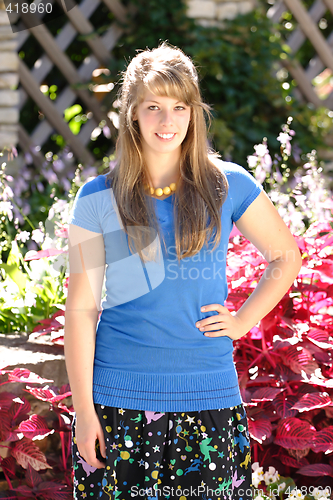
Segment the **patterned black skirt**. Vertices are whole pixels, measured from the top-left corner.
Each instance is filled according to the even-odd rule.
[[[186,500],[198,499],[205,500],[249,500],[253,498],[250,445],[246,413],[243,405],[230,408],[196,412],[160,413],[116,408],[94,405],[104,430],[107,457],[105,469],[96,469],[87,464],[80,456],[75,441],[75,419],[73,425],[74,499],[129,500],[167,500],[171,499]]]

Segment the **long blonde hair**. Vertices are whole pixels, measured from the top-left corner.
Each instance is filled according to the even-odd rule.
[[[149,177],[142,150],[140,132],[137,121],[133,120],[138,105],[143,101],[146,89],[156,95],[176,98],[191,107],[191,117],[186,137],[183,141],[180,162],[180,180],[177,184],[174,207],[175,233],[175,243],[178,260],[193,256],[213,239],[214,249],[218,246],[221,238],[221,211],[228,189],[228,185],[225,174],[214,164],[216,156],[209,154],[208,147],[205,114],[210,117],[209,106],[202,101],[197,72],[190,58],[179,49],[163,42],[158,48],[143,51],[133,58],[123,75],[123,80],[119,96],[120,109],[119,128],[116,150],[117,164],[107,177],[112,183],[112,187],[121,220],[128,237],[130,250],[134,253],[139,252],[148,247],[151,240],[151,227],[161,236],[151,197],[146,195],[144,184]],[[143,259],[152,260],[149,252]]]

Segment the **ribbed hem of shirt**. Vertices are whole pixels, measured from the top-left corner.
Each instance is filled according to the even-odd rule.
[[[146,411],[165,412],[197,411],[233,407],[242,403],[236,370],[234,368],[222,372],[167,374],[157,374],[126,372],[102,368],[95,366],[93,391],[95,403],[111,407],[123,408]]]

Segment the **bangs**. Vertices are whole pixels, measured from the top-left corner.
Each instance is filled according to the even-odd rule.
[[[157,96],[175,98],[187,105],[192,106],[200,103],[200,99],[198,95],[195,87],[192,83],[189,78],[184,78],[184,74],[180,75],[178,72],[169,70],[161,71],[156,71],[152,70],[147,74],[143,81],[143,86],[141,89],[141,97],[143,101],[143,92],[147,90]]]

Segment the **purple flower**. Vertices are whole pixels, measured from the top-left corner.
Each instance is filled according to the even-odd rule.
[[[261,164],[259,164],[256,168],[255,173],[255,177],[261,184],[265,181],[266,177],[266,172],[263,168]]]
[[[27,164],[31,164],[33,163],[33,159],[31,154],[29,153],[25,153],[24,158],[25,156],[25,161]]]
[[[44,176],[49,183],[50,184],[55,184],[58,182],[58,178],[55,172],[54,172],[50,170],[43,169],[42,173],[43,173]]]
[[[63,178],[62,180],[61,178],[61,182],[63,186],[66,191],[69,191],[71,187],[71,185],[68,179],[67,178]]]
[[[104,126],[102,130],[103,130],[103,134],[106,138],[110,139],[108,138],[111,138],[111,134],[110,130],[108,126]]]
[[[267,172],[271,172],[272,162],[272,160],[270,154],[266,153],[261,159],[261,162],[260,162],[263,169]]]
[[[53,162],[53,167],[56,172],[60,172],[61,171],[65,168],[65,164],[64,163],[61,159],[58,159]]]

